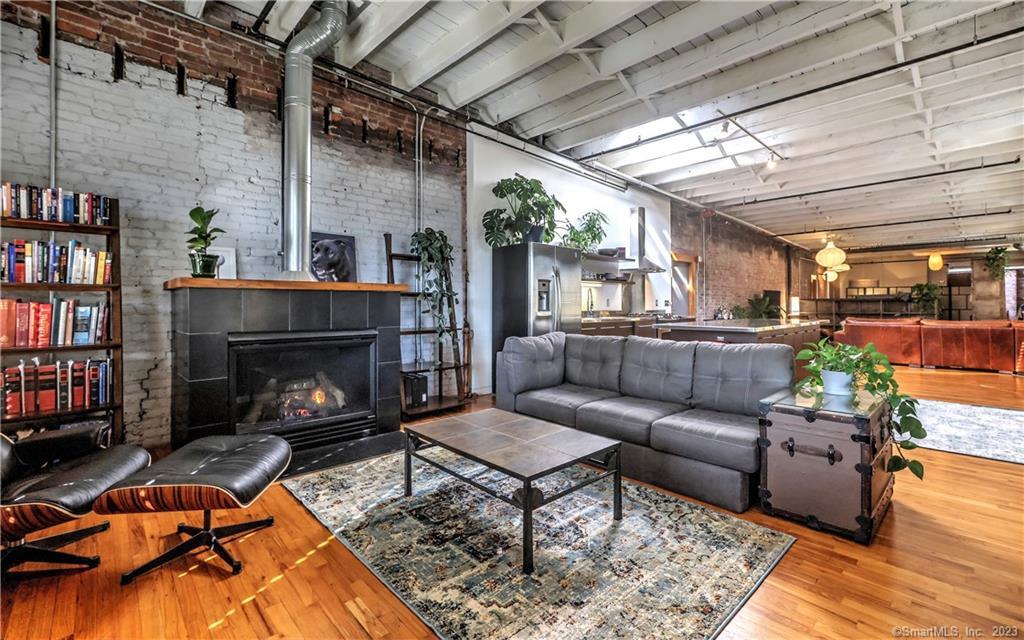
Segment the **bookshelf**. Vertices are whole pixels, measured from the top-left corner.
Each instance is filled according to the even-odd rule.
[[[110,424],[110,440],[113,444],[124,442],[123,391],[123,365],[120,222],[118,199],[110,198],[109,203],[109,224],[88,224],[8,217],[0,217],[0,224],[5,240],[12,237],[12,229],[47,234],[52,241],[60,234],[60,240],[88,238],[91,243],[101,244],[110,257],[110,284],[30,283],[1,283],[2,297],[16,299],[25,294],[33,301],[40,301],[44,293],[51,302],[54,293],[82,293],[102,296],[108,305],[109,339],[100,343],[38,346],[10,346],[2,349],[3,369],[38,356],[41,364],[50,364],[58,361],[77,360],[99,353],[112,364],[109,399],[105,404],[12,416],[3,418],[3,432],[8,433],[28,426],[46,429],[59,427],[61,423],[75,420],[104,417]]]

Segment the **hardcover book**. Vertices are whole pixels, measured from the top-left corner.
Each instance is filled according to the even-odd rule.
[[[90,330],[92,311],[92,307],[86,306],[81,306],[76,310],[72,340],[72,345],[82,345],[91,344],[90,335]]]

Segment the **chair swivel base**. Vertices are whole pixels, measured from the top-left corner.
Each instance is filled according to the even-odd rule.
[[[0,555],[3,576],[16,576],[22,573],[28,574],[33,572],[10,572],[11,569],[21,564],[31,562],[54,564],[78,565],[87,568],[94,568],[100,564],[100,555],[86,556],[59,551],[63,547],[109,529],[109,521],[101,524],[10,546],[4,549]]]
[[[242,572],[242,563],[234,558],[222,544],[227,539],[274,525],[274,517],[219,527],[211,527],[211,510],[204,510],[204,523],[202,527],[193,526],[180,523],[177,529],[177,534],[190,534],[191,537],[146,563],[122,575],[121,584],[125,586],[138,577],[188,554],[197,549],[207,548],[211,550],[229,565],[234,575]]]

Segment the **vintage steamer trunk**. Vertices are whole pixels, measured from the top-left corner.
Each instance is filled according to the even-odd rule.
[[[761,473],[759,494],[762,508],[766,513],[798,520],[812,528],[848,536],[861,543],[870,543],[890,504],[894,482],[893,474],[885,470],[893,451],[889,423],[891,413],[887,402],[860,391],[857,397],[814,394],[807,396],[795,394],[763,400],[760,405],[760,444]]]

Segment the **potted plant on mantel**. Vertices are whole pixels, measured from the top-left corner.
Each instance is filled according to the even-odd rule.
[[[226,233],[222,228],[211,226],[213,218],[219,213],[218,209],[206,209],[200,205],[189,211],[189,217],[195,225],[185,234],[191,236],[187,242],[193,277],[210,278],[215,277],[219,256],[207,254],[207,250],[219,234]]]
[[[492,247],[507,246],[524,242],[549,242],[553,239],[556,226],[556,211],[565,213],[566,209],[554,195],[548,194],[540,180],[527,178],[517,172],[514,177],[500,180],[491,191],[494,195],[508,202],[508,207],[491,209],[484,214],[483,221],[486,242]]]
[[[830,342],[825,338],[816,343],[810,343],[796,355],[796,359],[809,361],[804,367],[809,375],[796,384],[797,391],[802,393],[822,391],[830,395],[853,395],[856,402],[856,390],[862,389],[875,398],[885,399],[891,408],[890,425],[893,429],[893,442],[897,456],[893,455],[888,464],[888,471],[899,471],[907,468],[919,478],[923,479],[924,467],[920,461],[906,458],[903,451],[915,449],[917,445],[911,438],[918,441],[928,436],[917,414],[917,400],[900,392],[894,376],[894,370],[886,355],[877,351],[873,343],[869,343],[863,348],[848,344]]]

